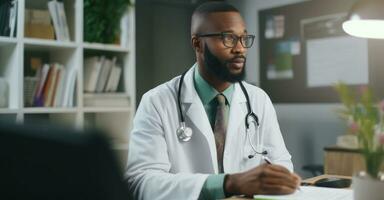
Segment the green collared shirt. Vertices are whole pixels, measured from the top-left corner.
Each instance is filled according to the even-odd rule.
[[[213,128],[215,119],[217,103],[214,99],[219,92],[203,79],[199,72],[197,63],[195,64],[194,77],[194,85],[203,105],[211,125]],[[208,177],[203,186],[200,195],[199,199],[220,199],[225,198],[224,187],[223,189],[225,174],[213,174]],[[229,108],[231,104],[232,96],[234,89],[234,85],[232,84],[225,90],[221,93],[225,96],[228,108]]]
[[[203,78],[200,74],[198,69],[198,65],[196,64],[195,63],[194,78],[194,85],[199,96],[201,100],[207,115],[211,125],[211,127],[213,127],[215,120],[216,111],[217,103],[214,99],[221,92],[219,92],[214,88],[206,81]],[[221,93],[225,96],[228,108],[229,108],[231,104],[232,96],[234,89],[234,85],[232,84],[226,89]]]

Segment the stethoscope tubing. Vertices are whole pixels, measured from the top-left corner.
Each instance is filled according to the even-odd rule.
[[[246,101],[248,113],[246,114],[245,119],[246,137],[248,138],[249,142],[250,145],[254,152],[254,154],[248,156],[249,159],[253,158],[255,154],[267,155],[267,151],[259,152],[257,150],[251,140],[249,129],[250,125],[249,118],[253,118],[252,122],[255,123],[255,127],[256,131],[255,134],[257,134],[259,127],[259,120],[257,115],[253,112],[251,107],[248,93],[243,84],[242,81],[238,81],[242,91],[246,98]],[[192,130],[188,127],[185,126],[185,121],[184,116],[182,112],[181,101],[181,95],[182,85],[184,81],[184,78],[188,70],[181,75],[180,81],[178,87],[177,99],[179,114],[180,112],[180,126],[177,130],[177,137],[178,135],[180,141],[184,141],[185,142],[190,140],[192,136]],[[191,132],[187,135],[183,132],[188,128]],[[259,143],[261,140],[261,138],[259,138]]]

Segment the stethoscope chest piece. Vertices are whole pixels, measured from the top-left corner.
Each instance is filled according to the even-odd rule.
[[[185,122],[181,122],[180,125],[176,131],[177,133],[177,135],[180,141],[186,142],[190,140],[192,137],[193,133],[191,128],[185,126]]]

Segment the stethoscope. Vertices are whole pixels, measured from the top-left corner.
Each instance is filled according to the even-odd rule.
[[[249,96],[242,82],[240,80],[239,83],[242,91],[246,98],[247,104],[247,108],[248,112],[245,117],[246,136],[252,149],[254,153],[247,156],[250,160],[251,159],[257,154],[263,155],[264,156],[268,154],[269,153],[265,150],[261,152],[258,152],[252,142],[250,135],[250,123],[254,123],[256,129],[255,133],[255,135],[259,128],[259,120],[256,114],[252,111],[249,99]],[[180,125],[176,131],[176,133],[180,141],[184,142],[188,142],[192,137],[193,133],[192,129],[186,126],[183,114],[182,112],[180,98],[181,100],[181,93],[182,85],[185,75],[187,72],[186,70],[181,76],[178,89],[178,100],[177,98],[178,103],[178,107],[180,114],[181,122],[180,120]],[[259,138],[260,142],[261,138]]]

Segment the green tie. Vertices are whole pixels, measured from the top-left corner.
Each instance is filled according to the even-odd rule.
[[[216,145],[217,153],[217,157],[219,172],[222,173],[224,172],[223,163],[223,157],[225,142],[226,133],[227,127],[227,122],[226,124],[227,119],[226,114],[227,116],[227,107],[225,101],[225,97],[223,94],[219,94],[216,96],[217,104],[216,116],[215,118],[214,133]]]

